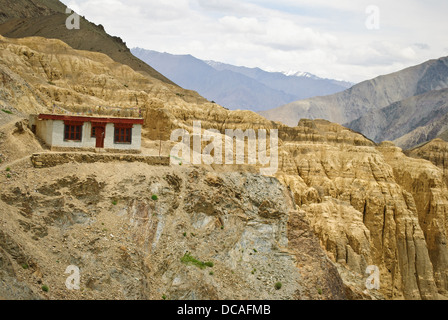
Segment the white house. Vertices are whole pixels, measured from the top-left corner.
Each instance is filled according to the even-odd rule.
[[[141,146],[141,136],[143,119],[139,118],[94,117],[86,116],[60,115],[52,114],[30,115],[29,125],[33,132],[47,144],[53,150],[71,150],[75,149],[94,150],[102,149],[113,152],[140,152]]]

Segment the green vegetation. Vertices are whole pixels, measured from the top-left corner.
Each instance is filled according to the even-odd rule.
[[[282,283],[281,282],[277,282],[275,285],[275,289],[278,290],[280,290],[282,287]]]
[[[55,86],[56,84],[54,82],[50,81],[48,81],[48,84]]]
[[[322,295],[322,290],[320,287],[318,290],[318,294],[321,295]]]
[[[256,253],[259,252],[255,249],[252,250]]]
[[[255,274],[256,270],[257,269],[253,269],[251,273],[254,274]]]
[[[166,295],[162,295],[162,299],[165,300],[167,299]]]
[[[117,200],[113,200],[112,203],[114,206],[118,204],[118,201]]]
[[[41,287],[44,292],[48,292],[49,291],[49,287],[46,285],[44,285]]]
[[[212,271],[208,274],[212,276],[214,275],[214,272]]]
[[[10,111],[5,109],[2,109],[3,112],[9,114],[14,114]]]
[[[155,201],[159,200],[158,199],[158,196],[156,195],[152,195],[151,199]]]
[[[6,170],[8,172],[12,171],[11,170],[10,167],[7,167]]]
[[[186,234],[188,233],[184,232],[183,235],[185,237],[188,235]]]
[[[22,268],[26,270],[27,269],[29,268],[29,265],[25,263],[23,265],[22,263]]]
[[[187,251],[181,259],[181,262],[187,265],[193,265],[201,269],[205,269],[207,267],[212,267],[214,266],[213,262],[203,262],[197,259],[190,255]]]
[[[6,177],[9,179],[10,177],[11,179],[11,175],[8,173]]]

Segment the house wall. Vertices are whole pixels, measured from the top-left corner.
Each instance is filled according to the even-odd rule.
[[[95,148],[96,143],[96,139],[91,137],[91,122],[84,122],[82,130],[82,141],[64,141],[64,132],[65,128],[64,121],[60,120],[53,120],[53,140],[51,145],[56,147],[77,148]]]
[[[71,148],[69,149],[78,148],[87,148],[91,149],[96,147],[96,138],[91,137],[92,122],[84,122],[82,130],[82,141],[64,141],[64,135],[65,125],[63,120],[39,120],[36,115],[31,115],[29,121],[29,126],[36,125],[36,135],[44,141],[48,145],[52,147]],[[113,123],[107,123],[105,136],[104,147],[106,149],[111,149],[127,151],[141,150],[141,144],[142,124],[134,124],[132,130],[132,144],[118,144],[114,143],[114,136],[115,128]]]
[[[139,150],[141,147],[141,138],[142,126],[139,124],[134,124],[132,131],[132,137],[131,144],[118,144],[114,143],[114,133],[115,131],[114,124],[108,123],[106,127],[106,133],[104,145],[104,148],[108,149],[129,150]]]
[[[51,120],[39,120],[35,118],[30,118],[30,126],[35,125],[36,127],[36,136],[43,140],[47,145],[51,146],[53,142],[53,121]]]

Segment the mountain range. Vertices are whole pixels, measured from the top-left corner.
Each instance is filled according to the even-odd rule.
[[[181,87],[196,91],[206,98],[232,110],[239,109],[258,111],[270,109],[299,99],[303,99],[315,96],[326,95],[338,92],[350,87],[353,83],[328,79],[323,79],[308,73],[298,72],[291,73],[269,72],[256,68],[240,67],[213,61],[204,61],[189,55],[176,55],[138,48],[134,48],[130,51],[137,57],[151,66]]]
[[[390,142],[376,143],[354,130],[326,120],[301,119],[290,126],[269,120],[252,111],[231,111],[209,101],[194,91],[184,89],[132,54],[123,41],[107,34],[101,26],[82,20],[81,30],[66,30],[64,7],[58,0],[2,0],[0,20],[0,165],[0,299],[111,300],[355,300],[448,299],[448,231],[446,214],[448,210],[448,143],[438,138],[405,152]],[[31,113],[50,113],[54,103],[72,112],[101,111],[97,106],[120,106],[122,114],[106,115],[125,117],[129,108],[141,108],[143,120],[141,157],[170,157],[173,145],[171,134],[178,128],[194,134],[193,123],[200,120],[203,130],[215,130],[215,137],[224,141],[226,130],[264,130],[279,137],[277,143],[265,147],[270,156],[278,146],[278,172],[270,177],[259,174],[262,164],[228,165],[193,165],[175,161],[164,167],[130,160],[125,154],[117,157],[75,148],[69,152],[53,152],[36,138],[27,120]],[[387,135],[398,136],[416,126],[428,136],[446,137],[446,59],[439,59],[358,85],[328,100],[343,123],[354,121],[372,111],[383,109],[369,124],[367,117],[357,125],[382,139]],[[67,290],[67,266],[76,266],[80,269],[79,290]],[[368,281],[376,283],[380,279],[379,289],[365,289]],[[375,266],[375,279],[369,276],[370,266]],[[326,117],[324,105],[315,112]],[[250,147],[245,150],[243,159],[249,159]]]
[[[303,118],[316,119],[320,118],[343,124],[377,142],[392,140],[402,147],[408,148],[430,140],[443,133],[446,128],[442,118],[448,111],[446,102],[448,83],[448,57],[438,58],[397,72],[359,83],[344,91],[333,95],[312,98],[293,102],[271,110],[259,113],[270,120],[282,122],[290,126],[294,126]]]

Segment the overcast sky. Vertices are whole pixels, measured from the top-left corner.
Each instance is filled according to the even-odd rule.
[[[358,82],[389,73],[436,58],[448,55],[448,0],[442,0],[306,0],[166,0],[162,1],[148,0],[61,0],[67,5],[94,23],[103,25],[109,34],[121,37],[130,48],[137,47],[175,54],[189,54],[204,60],[211,60],[249,67],[258,67],[270,71],[306,71],[322,77]]]

